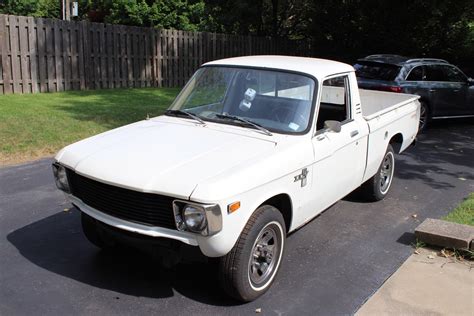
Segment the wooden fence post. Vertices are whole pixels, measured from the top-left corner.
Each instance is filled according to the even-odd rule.
[[[8,17],[7,15],[0,15],[0,51],[2,64],[3,80],[3,93],[7,94],[12,93],[11,80],[11,65],[10,58],[8,52],[10,46],[9,43],[9,33],[6,26]]]
[[[30,64],[30,69],[31,75],[30,73],[31,83],[31,92],[34,93],[38,92],[38,76],[37,72],[38,64],[37,39],[37,33],[35,19],[32,17],[28,17],[28,34],[29,38],[28,40],[30,48],[29,58]],[[0,27],[0,33],[1,31],[1,25]]]

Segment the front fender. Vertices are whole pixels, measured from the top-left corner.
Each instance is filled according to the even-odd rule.
[[[226,202],[219,204],[223,213],[223,226],[222,231],[215,235],[209,237],[201,236],[197,237],[198,244],[203,254],[209,257],[218,257],[226,255],[234,246],[249,220],[252,215],[260,205],[269,199],[280,194],[285,194],[289,195],[292,202],[291,193],[287,192],[276,182],[275,182],[244,193],[236,196],[228,200],[231,204],[236,201],[241,201],[241,207],[236,211],[230,214],[227,213],[227,206]]]

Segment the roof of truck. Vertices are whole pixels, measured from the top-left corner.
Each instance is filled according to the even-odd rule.
[[[303,57],[269,55],[258,55],[256,56],[252,56],[236,57],[212,61],[203,65],[218,65],[237,66],[256,67],[276,69],[295,71],[311,75],[320,80],[328,76],[336,74],[354,71],[354,69],[351,65],[331,60]]]

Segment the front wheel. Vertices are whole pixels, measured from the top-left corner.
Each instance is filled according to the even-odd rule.
[[[364,183],[361,188],[363,194],[367,200],[374,201],[378,201],[383,199],[387,195],[392,183],[395,167],[395,156],[394,152],[393,147],[389,144],[381,164],[376,174],[371,178]]]
[[[283,217],[279,210],[269,205],[265,205],[258,208],[249,220],[232,250],[225,256],[220,259],[219,270],[219,274],[222,287],[229,295],[238,300],[245,302],[252,301],[266,292],[272,283],[279,269],[284,249],[286,231]]]

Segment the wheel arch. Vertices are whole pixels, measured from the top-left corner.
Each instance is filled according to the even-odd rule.
[[[401,132],[399,132],[392,136],[392,137],[389,142],[389,143],[392,147],[394,149],[395,153],[399,154],[401,152],[401,148],[404,140]]]
[[[420,104],[420,108],[423,104],[427,113],[427,120],[430,121],[431,121],[433,114],[433,109],[431,104],[429,98],[421,96],[419,100]]]
[[[293,217],[292,202],[291,198],[287,193],[282,193],[273,196],[261,203],[259,207],[263,205],[270,205],[274,207],[279,210],[283,217],[285,222],[286,232],[288,233],[290,229]]]
[[[220,257],[226,255],[235,245],[244,228],[258,208],[264,205],[269,205],[275,207],[282,214],[287,235],[290,229],[293,218],[293,202],[288,191],[287,193],[281,188],[274,190],[262,187],[261,191],[257,191],[243,198],[239,198],[245,206],[245,209],[237,211],[231,214],[227,214],[224,219],[224,224],[227,224],[226,229],[210,237],[198,235],[196,237],[200,248],[204,255],[211,257]]]
[[[421,96],[419,100],[420,103],[424,103],[427,107],[429,110],[430,108],[430,102],[428,98],[426,97]]]

